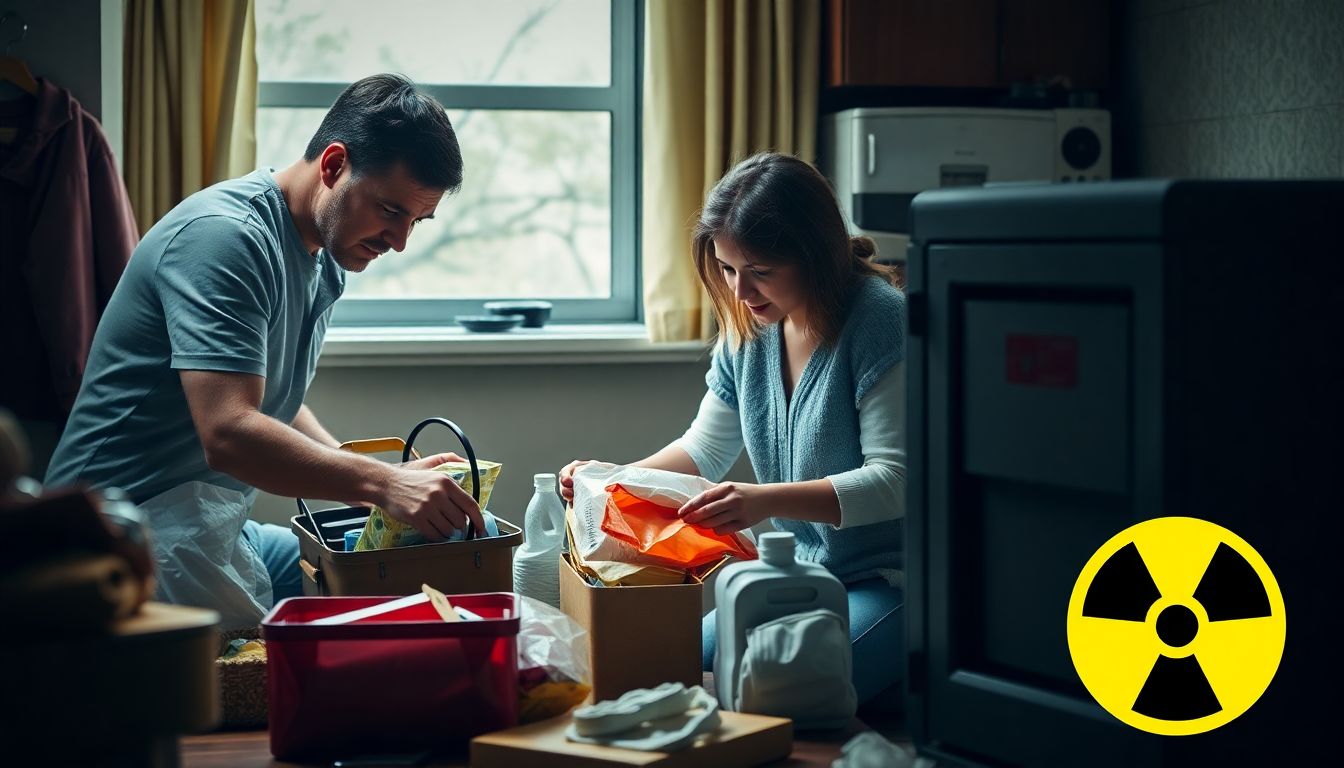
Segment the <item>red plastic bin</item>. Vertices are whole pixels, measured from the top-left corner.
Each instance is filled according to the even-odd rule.
[[[518,610],[513,593],[449,595],[450,602],[483,618],[445,623],[428,602],[346,624],[312,626],[311,621],[402,598],[392,597],[303,597],[281,600],[262,621],[262,634],[267,646],[270,750],[279,759],[339,758],[378,753],[402,753],[426,750],[440,752],[461,751],[473,736],[517,725],[517,658]]]

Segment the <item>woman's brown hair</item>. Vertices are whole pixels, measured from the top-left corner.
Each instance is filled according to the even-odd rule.
[[[871,261],[876,245],[867,237],[850,237],[834,193],[825,178],[809,164],[793,156],[776,153],[758,153],[736,164],[710,190],[693,233],[692,248],[697,272],[710,297],[718,324],[733,346],[757,337],[761,330],[744,305],[734,297],[717,262],[714,238],[727,238],[755,258],[770,264],[798,267],[798,278],[806,296],[810,331],[828,345],[836,342],[843,326],[851,291],[861,276],[878,276],[892,282],[893,271]]]

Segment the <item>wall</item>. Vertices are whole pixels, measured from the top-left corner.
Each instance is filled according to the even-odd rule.
[[[0,13],[14,11],[21,15],[29,26],[26,38],[10,47],[10,54],[22,58],[36,77],[44,77],[69,90],[87,111],[100,121],[115,155],[120,162],[123,140],[122,84],[123,62],[123,0],[0,0]],[[15,35],[16,25],[8,22],[0,32],[6,41]]]
[[[517,365],[357,368],[320,367],[306,401],[339,440],[405,434],[421,419],[438,414],[458,423],[472,441],[479,458],[502,461],[504,467],[490,509],[518,524],[532,492],[532,474],[557,471],[572,459],[597,458],[626,463],[645,457],[681,435],[689,425],[704,393],[708,356],[699,362],[561,365]],[[295,512],[295,501],[263,495],[253,511],[256,519],[284,524]],[[448,429],[428,427],[416,443],[423,453],[460,449]],[[730,477],[751,480],[750,468],[743,457]]]
[[[1337,0],[1139,0],[1125,4],[1122,37],[1122,90],[1116,153],[1128,155],[1122,166],[1129,176],[1303,177],[1344,175],[1344,18],[1344,2]]]

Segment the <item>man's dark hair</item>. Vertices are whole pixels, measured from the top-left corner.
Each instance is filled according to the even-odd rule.
[[[443,107],[431,97],[419,91],[409,79],[397,74],[379,74],[359,80],[344,90],[327,113],[303,154],[306,161],[316,160],[330,143],[341,142],[346,146],[353,173],[364,175],[387,172],[399,163],[404,163],[411,176],[421,185],[454,193],[460,188],[463,177],[463,158],[453,127]]]

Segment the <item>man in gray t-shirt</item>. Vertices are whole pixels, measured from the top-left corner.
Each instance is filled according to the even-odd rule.
[[[146,511],[154,537],[162,599],[217,608],[230,626],[253,623],[273,601],[300,593],[297,540],[289,530],[246,520],[256,488],[281,496],[363,500],[375,503],[435,541],[471,523],[484,530],[478,506],[450,478],[429,468],[456,457],[446,453],[398,467],[342,450],[302,401],[313,376],[334,301],[343,293],[346,271],[361,271],[388,249],[403,250],[416,222],[432,217],[443,196],[461,187],[463,157],[444,109],[401,76],[376,75],[353,84],[338,97],[300,160],[278,172],[266,169],[195,192],[160,220],[138,245],[96,331],[80,393],[49,467],[45,482],[122,488]]]

